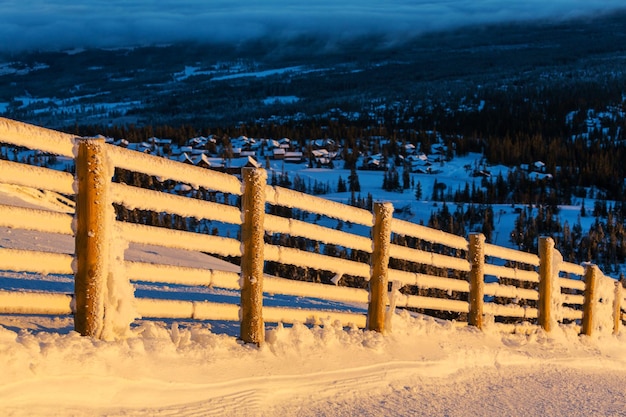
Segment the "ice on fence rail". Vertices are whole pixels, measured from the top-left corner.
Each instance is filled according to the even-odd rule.
[[[524,252],[491,244],[485,243],[485,256],[489,256],[494,257],[505,260],[509,260],[535,266],[539,266],[539,259],[538,255],[531,253]]]
[[[334,272],[343,275],[349,275],[361,277],[368,279],[370,278],[370,268],[369,264],[334,257],[300,250],[293,248],[265,244],[264,247],[265,260],[273,261],[285,264],[303,267],[311,267],[312,265],[317,268]]]
[[[70,274],[73,270],[73,261],[74,257],[71,255],[58,253],[40,252],[28,250],[12,249],[0,248],[0,264],[3,269],[11,271],[27,271],[40,273],[44,275],[53,274]],[[33,259],[37,259],[37,262],[33,262]]]
[[[214,190],[235,195],[241,195],[241,182],[234,176],[219,172],[176,162],[168,159],[109,145],[107,151],[113,162],[116,167],[125,169],[131,171],[137,171],[153,176],[175,180],[191,185],[195,189],[202,187],[210,190]]]
[[[52,233],[56,233],[70,235],[73,233],[72,224],[72,216],[63,213],[12,206],[0,205],[0,226],[14,228]]]
[[[151,190],[144,189],[123,184],[111,183],[111,189],[113,202],[121,204],[130,210],[134,209],[149,210],[157,212],[165,212],[182,216],[183,217],[194,217],[198,219],[210,218],[212,220],[237,225],[241,223],[240,212],[238,208],[222,204]]]
[[[62,194],[71,195],[76,193],[76,189],[73,186],[74,179],[72,174],[47,168],[28,165],[4,160],[0,160],[0,182],[17,186],[23,186],[38,190],[42,189],[57,192]]]
[[[0,130],[3,134],[0,138],[0,142],[9,143],[15,145],[69,157],[73,157],[74,154],[73,149],[75,136],[52,130],[0,117]]]
[[[159,242],[158,245],[164,247],[195,251],[205,252],[225,256],[241,256],[241,251],[240,242],[235,239],[176,230],[130,223],[121,223],[121,232],[126,239],[131,242],[150,245]]]
[[[265,215],[264,223],[264,227],[267,232],[288,234],[292,236],[302,237],[320,242],[326,244],[334,244],[371,253],[372,249],[371,239],[367,237],[356,235],[342,231],[293,219],[290,219],[272,215]]]
[[[297,208],[336,219],[368,226],[373,226],[373,218],[372,213],[366,210],[317,197],[280,187],[267,186],[265,191],[266,199],[270,204],[293,208]]]

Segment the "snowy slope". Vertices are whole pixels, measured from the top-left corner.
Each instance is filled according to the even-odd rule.
[[[384,335],[356,329],[346,329],[331,323],[311,328],[301,325],[268,328],[262,348],[243,345],[234,337],[239,331],[233,323],[138,321],[130,337],[121,341],[107,342],[81,337],[72,331],[72,318],[0,316],[0,416],[115,416],[119,415],[246,416],[381,416],[438,415],[459,416],[478,415],[497,416],[558,415],[577,416],[626,414],[626,359],[625,335],[582,337],[571,327],[562,327],[550,334],[530,328],[527,334],[505,335],[488,323],[484,331],[396,311],[390,331]],[[72,245],[59,236],[40,237],[19,230],[2,230],[2,247],[40,247]],[[72,277],[0,273],[4,289],[9,281],[29,282],[32,289],[56,286],[58,291],[72,291]],[[192,264],[194,259],[183,259],[180,251],[137,247],[133,255],[146,260],[173,259]],[[40,196],[3,188],[0,197],[34,206],[57,204]],[[302,301],[296,297],[289,301],[296,307]]]

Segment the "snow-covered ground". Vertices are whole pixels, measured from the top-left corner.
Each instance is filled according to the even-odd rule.
[[[266,342],[260,347],[244,345],[237,340],[238,326],[232,322],[136,321],[128,338],[116,341],[102,341],[81,337],[73,331],[72,317],[0,316],[0,416],[232,416],[532,416],[626,416],[626,335],[581,337],[573,327],[561,327],[549,334],[529,327],[525,334],[504,334],[489,322],[483,331],[397,310],[392,317],[390,330],[385,335],[330,323],[314,327],[302,325],[267,327]],[[71,291],[72,279],[66,276],[36,276],[19,273],[0,273],[1,289],[19,283],[30,289],[55,287],[58,291]],[[63,248],[63,237],[37,235],[17,230],[2,229],[0,245],[4,247]],[[5,186],[0,191],[0,201],[36,206],[53,204],[44,196]],[[131,256],[147,260],[181,260],[181,251],[143,247],[131,248]],[[293,298],[290,303],[297,307],[304,300]],[[185,259],[190,263],[207,260]]]
[[[0,410],[3,415],[25,416],[40,415],[110,415],[381,416],[436,415],[459,416],[477,415],[616,416],[626,414],[626,357],[623,336],[597,339],[577,336],[571,329],[559,329],[549,336],[539,330],[527,335],[504,335],[491,328],[483,332],[400,313],[394,318],[392,331],[386,335],[328,325],[311,329],[299,324],[291,328],[278,327],[267,332],[267,343],[260,348],[242,345],[232,336],[212,332],[208,325],[185,325],[145,322],[136,327],[133,336],[124,341],[102,342],[81,337],[72,332],[57,333],[56,328],[67,330],[71,320],[56,319],[42,320],[30,330],[17,331],[27,321],[22,318],[6,319],[0,331],[0,348],[3,373],[0,377]]]

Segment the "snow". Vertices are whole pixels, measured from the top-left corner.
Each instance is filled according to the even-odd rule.
[[[327,244],[334,244],[367,252],[372,252],[372,243],[371,239],[345,232],[331,229],[313,224],[304,222],[298,220],[285,218],[272,215],[265,215],[264,224],[265,230],[272,233],[281,233],[308,238],[314,240]]]
[[[48,152],[68,157],[73,157],[73,136],[68,134],[63,133],[30,125],[4,118],[0,118],[0,130],[4,134],[0,137],[0,141],[5,140],[10,143],[28,148],[32,147],[33,142],[37,144],[37,149]]]
[[[300,99],[299,97],[291,95],[287,95],[289,96],[269,96],[262,100],[263,104],[267,105],[276,104],[290,104],[298,102]]]
[[[210,80],[215,81],[221,81],[235,79],[237,78],[250,77],[262,78],[271,76],[280,75],[291,72],[299,72],[304,68],[301,66],[294,66],[290,67],[274,69],[258,71],[248,72],[243,72],[227,75],[214,77]]]
[[[265,191],[267,202],[276,205],[292,208],[298,208],[306,211],[312,207],[315,207],[315,212],[333,218],[369,226],[373,226],[373,218],[372,213],[366,210],[355,207],[349,206],[315,196],[303,194],[286,188],[267,186]]]
[[[0,202],[25,209],[6,208],[12,218],[14,211],[25,215],[15,222],[0,225],[0,261],[4,266],[13,262],[36,273],[0,272],[0,293],[0,309],[32,302],[21,314],[0,314],[0,415],[14,416],[217,415],[262,416],[388,416],[623,415],[626,408],[626,333],[612,334],[612,322],[598,321],[592,336],[580,336],[576,325],[558,325],[549,333],[528,324],[505,326],[486,319],[483,331],[452,321],[447,322],[393,308],[386,315],[386,334],[362,330],[367,291],[264,277],[265,342],[259,347],[237,341],[239,308],[232,300],[239,298],[238,268],[197,251],[231,255],[241,254],[238,240],[210,236],[192,238],[183,232],[123,224],[113,235],[130,237],[130,245],[116,239],[106,252],[115,260],[113,274],[136,280],[134,307],[127,310],[131,287],[108,290],[117,297],[113,326],[137,314],[177,317],[135,321],[122,332],[114,327],[104,341],[80,336],[73,331],[73,320],[69,313],[73,283],[71,265],[74,241],[68,231],[67,219],[72,207],[51,193],[34,192],[23,185],[14,187],[0,186]],[[392,306],[410,306],[468,312],[468,302],[401,295],[396,281],[407,280],[428,287],[468,291],[468,282],[389,270]],[[369,277],[369,266],[341,259],[328,263],[328,257],[265,245],[266,257],[298,265],[325,264],[339,273]],[[268,200],[296,207],[326,201],[314,198],[300,201],[290,191],[268,186]],[[223,183],[204,170],[183,178],[196,187],[215,182],[221,189],[239,190],[240,182]],[[513,314],[522,317],[536,317],[536,309],[485,303],[487,315]],[[614,280],[599,276],[597,293],[602,309],[613,309]],[[533,299],[535,292],[498,287],[502,295]],[[466,249],[466,242],[439,235],[441,242],[453,248]],[[173,300],[148,299],[156,284],[168,281],[157,287]],[[367,227],[372,225],[372,213],[355,209],[355,213]],[[486,251],[505,259],[511,253],[486,245]],[[292,227],[268,216],[267,223],[277,228]],[[202,207],[178,207],[185,214],[196,215]],[[558,282],[577,288],[577,281],[559,277]],[[327,239],[345,240],[345,234],[330,232]],[[129,194],[122,188],[112,193],[122,200]],[[168,164],[158,165],[170,173],[182,175]],[[44,303],[56,315],[51,317],[39,309]],[[564,300],[580,301],[580,295],[563,295]],[[140,157],[150,169],[156,159]],[[127,154],[120,153],[115,157],[130,164]],[[340,216],[329,203],[328,215]],[[318,237],[321,230],[313,228],[308,233]],[[518,280],[524,271],[511,269]],[[566,267],[580,274],[580,265]],[[157,247],[148,243],[157,241],[165,245]],[[192,291],[186,285],[202,285]],[[176,198],[167,204],[181,205]],[[59,181],[66,190],[66,177]]]
[[[314,265],[319,265],[325,270],[332,271],[342,275],[345,274],[362,277],[369,279],[370,275],[370,268],[369,264],[361,263],[354,261],[304,251],[292,248],[265,244],[264,249],[265,260],[303,267],[305,268]]]
[[[184,217],[194,217],[198,219],[207,218],[207,213],[211,213],[211,220],[233,224],[241,224],[239,208],[215,203],[203,200],[186,198],[186,197],[130,186],[118,183],[111,183],[112,198],[115,203],[122,203],[130,210],[134,209],[151,210],[158,212],[166,211],[171,214],[177,214]]]
[[[391,222],[392,228],[392,232],[402,234],[419,238],[423,238],[435,243],[439,243],[448,247],[466,250],[468,249],[468,243],[465,238],[438,230],[434,230],[430,228],[417,224],[393,218]]]
[[[234,239],[188,232],[129,223],[120,223],[120,233],[127,241],[146,245],[157,242],[164,247],[182,249],[192,251],[204,251],[224,256],[241,256],[240,242]]]
[[[190,185],[195,189],[202,187],[211,190],[221,191],[235,195],[241,195],[241,184],[236,178],[230,175],[185,164],[181,164],[167,159],[130,150],[111,145],[107,146],[107,153],[115,167],[126,169],[132,171],[138,166],[142,166],[142,172],[146,174],[176,180]]]
[[[40,188],[65,194],[74,194],[73,184],[74,180],[72,174],[39,167],[26,165],[8,161],[0,160],[0,165],[2,168],[0,171],[0,181],[9,183],[13,185],[0,184],[0,187],[8,187],[23,186],[36,189]]]

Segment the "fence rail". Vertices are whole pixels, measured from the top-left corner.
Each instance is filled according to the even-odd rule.
[[[0,270],[75,275],[74,294],[0,291],[0,314],[74,314],[76,329],[83,335],[108,338],[112,328],[127,327],[137,317],[182,318],[241,321],[241,337],[245,342],[262,343],[264,322],[296,322],[319,323],[331,319],[382,332],[391,306],[466,315],[468,324],[482,328],[488,315],[514,330],[518,322],[539,326],[549,332],[556,324],[575,322],[584,334],[619,331],[625,304],[621,283],[604,276],[596,266],[564,263],[549,236],[540,238],[540,254],[530,254],[486,243],[483,235],[474,233],[467,239],[394,218],[391,203],[375,203],[373,212],[266,184],[265,170],[245,169],[240,178],[105,144],[103,139],[85,139],[0,118],[0,143],[52,153],[76,161],[76,175],[4,160],[0,161],[0,182],[55,192],[76,200],[75,212],[68,206],[68,213],[0,205],[0,226],[75,236],[73,254],[0,248]],[[126,259],[123,250],[130,243],[161,246],[241,259],[240,271],[156,264]],[[132,296],[132,285],[138,282],[206,286],[240,291],[240,305],[214,302],[138,298]],[[115,206],[223,223],[234,227],[238,238],[132,223],[116,217]],[[224,194],[223,204],[112,181],[119,169],[131,171]],[[302,309],[263,306],[264,293],[316,298],[365,306],[368,312]],[[342,279],[358,282],[351,286],[329,285],[270,276],[264,273],[265,261],[331,272],[335,285]],[[288,208],[358,225],[360,232],[337,230],[326,225],[273,214],[273,209]],[[318,246],[337,246],[345,249],[341,256],[271,243],[269,238],[276,235],[316,242]],[[241,206],[231,205],[229,195],[241,200]],[[132,312],[120,318],[115,314],[124,309]],[[130,287],[131,297],[121,296]]]

